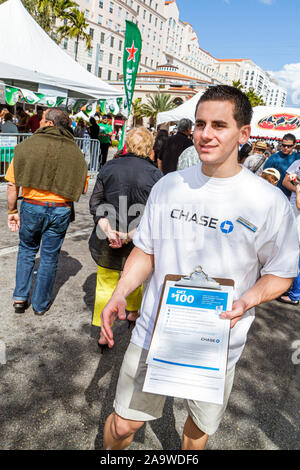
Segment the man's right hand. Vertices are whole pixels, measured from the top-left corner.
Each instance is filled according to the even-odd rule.
[[[111,298],[104,308],[101,315],[101,331],[106,339],[108,343],[109,348],[112,348],[114,344],[113,333],[111,327],[114,321],[117,317],[121,320],[126,320],[126,298],[116,292]]]
[[[14,214],[8,215],[8,228],[13,232],[15,232],[19,230],[20,226],[20,217],[18,213]]]

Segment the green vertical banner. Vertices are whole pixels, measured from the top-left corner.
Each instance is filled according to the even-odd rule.
[[[126,29],[124,49],[123,60],[123,78],[125,90],[128,106],[128,117],[129,117],[131,106],[136,80],[141,54],[142,48],[142,39],[141,34],[136,24],[127,20],[126,21]],[[119,149],[123,149],[125,136],[126,122],[123,127],[122,133],[122,137],[119,144]]]

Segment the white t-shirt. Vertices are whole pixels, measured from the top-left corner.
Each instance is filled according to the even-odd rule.
[[[154,186],[149,197],[143,216],[133,240],[135,245],[148,254],[154,254],[155,268],[144,296],[141,308],[141,314],[133,331],[131,341],[148,350],[150,342],[165,274],[190,274],[198,264],[210,277],[229,278],[235,280],[235,292],[234,299],[238,299],[242,294],[254,285],[260,275],[271,274],[285,278],[296,277],[298,269],[298,256],[299,252],[295,219],[288,199],[278,188],[244,168],[235,176],[228,178],[210,178],[202,174],[201,163],[182,171],[169,173]],[[242,319],[231,329],[228,362],[228,370],[232,368],[242,353],[246,340],[247,334],[255,315],[254,308],[243,314]],[[238,217],[242,217],[257,227],[257,231],[253,232],[237,221]]]

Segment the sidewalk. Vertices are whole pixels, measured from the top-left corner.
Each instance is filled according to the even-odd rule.
[[[87,206],[95,180],[91,180],[88,193],[76,205],[76,220],[70,227],[62,249],[54,291],[55,300],[51,309],[42,317],[34,316],[31,306],[24,315],[15,315],[12,305],[18,237],[7,229],[6,193],[0,190],[0,280],[1,296],[0,319],[1,326],[0,345],[6,347],[6,364],[0,365],[0,450],[25,449],[58,450],[63,449],[102,450],[103,426],[106,418],[112,411],[114,392],[121,363],[131,334],[125,322],[117,321],[114,326],[116,344],[114,348],[101,355],[96,344],[98,329],[91,326],[96,276],[96,266],[89,253],[87,241],[94,225]],[[299,308],[272,302],[257,308],[257,317],[248,336],[248,342],[236,370],[236,379],[226,415],[217,433],[209,439],[207,449],[247,449],[254,450],[299,449],[299,410],[300,366],[292,363],[293,342],[300,339],[300,323]],[[130,449],[180,449],[181,434],[186,417],[183,400],[168,398],[166,404],[163,418],[144,426],[136,435]]]

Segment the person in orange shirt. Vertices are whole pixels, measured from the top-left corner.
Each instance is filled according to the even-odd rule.
[[[40,128],[34,135],[16,146],[13,159],[8,169],[5,177],[8,182],[7,192],[8,212],[8,228],[13,232],[19,231],[19,246],[16,273],[16,284],[13,296],[15,313],[24,313],[29,305],[29,295],[31,288],[36,254],[40,248],[40,262],[35,284],[31,298],[31,303],[35,314],[42,315],[51,307],[51,298],[60,250],[68,227],[71,220],[72,206],[73,201],[77,202],[81,194],[87,192],[87,165],[82,153],[76,144],[73,137],[67,129],[69,124],[69,117],[64,111],[57,109],[51,109],[44,112]],[[17,206],[19,191],[21,186],[23,198],[19,213]]]

